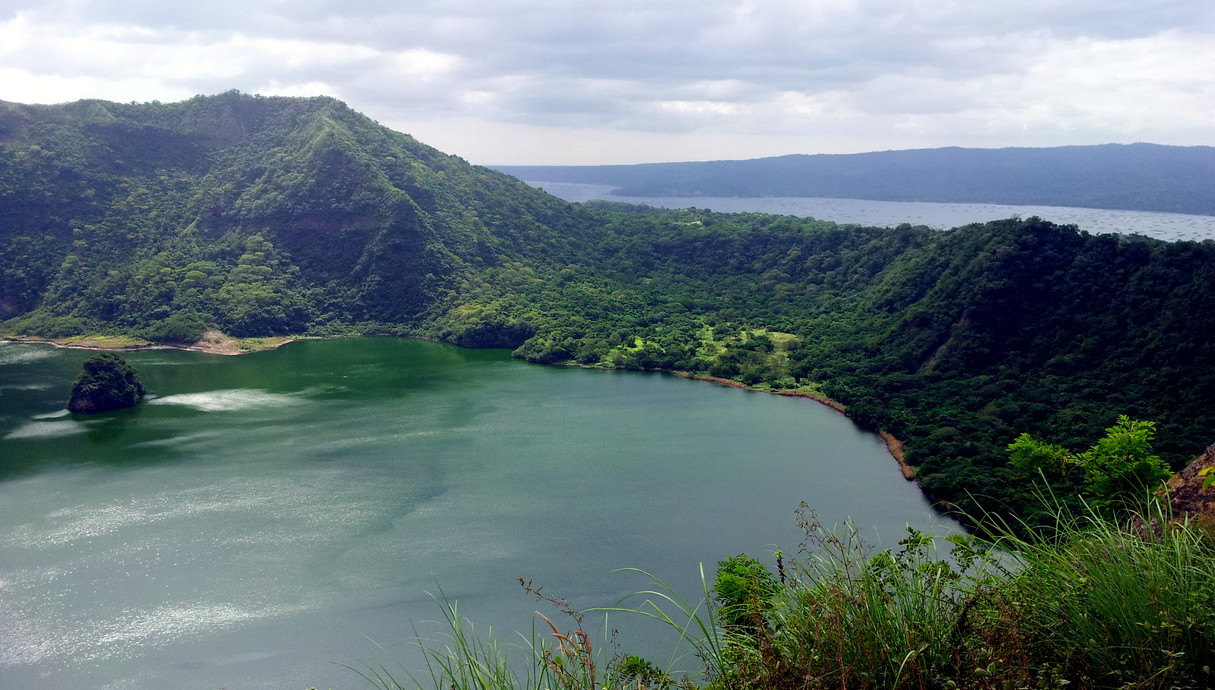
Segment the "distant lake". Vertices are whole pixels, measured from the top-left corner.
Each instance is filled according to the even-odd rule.
[[[892,546],[909,524],[940,534],[957,526],[936,516],[913,484],[904,481],[881,441],[833,411],[811,401],[750,392],[665,375],[529,365],[500,350],[466,350],[426,341],[370,338],[293,343],[275,351],[232,357],[166,350],[124,354],[140,372],[151,397],[136,409],[79,417],[63,409],[73,378],[90,352],[0,342],[0,687],[27,690],[210,688],[361,688],[364,681],[340,664],[420,668],[411,623],[426,637],[439,638],[437,594],[442,590],[483,635],[491,625],[508,645],[530,630],[535,610],[556,613],[519,589],[520,576],[582,608],[605,605],[653,583],[612,569],[642,567],[694,598],[700,590],[699,563],[712,575],[717,560],[745,552],[770,562],[777,547],[792,555],[801,540],[792,512],[804,499],[827,525],[852,518],[873,541]],[[647,653],[665,665],[671,641],[640,623],[616,617],[626,651]]]
[[[612,195],[613,186],[562,182],[531,181],[527,183],[568,201],[579,202],[597,199],[644,204],[665,208],[697,207],[719,212],[757,212],[808,217],[840,223],[882,227],[907,223],[942,229],[1006,218],[1016,215],[1024,217],[1036,216],[1058,224],[1074,224],[1090,233],[1134,233],[1165,240],[1196,240],[1215,239],[1215,216],[1063,207],[878,201],[850,199],[790,197],[637,197]]]

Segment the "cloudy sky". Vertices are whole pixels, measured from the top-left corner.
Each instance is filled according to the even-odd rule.
[[[478,164],[591,164],[748,158],[791,153],[839,153],[952,145],[974,147],[1039,146],[1147,141],[1166,144],[1215,145],[1215,0],[398,0],[4,0],[0,9],[0,100],[46,104],[93,97],[119,101],[172,101],[232,89],[269,95],[332,95],[388,126]]]

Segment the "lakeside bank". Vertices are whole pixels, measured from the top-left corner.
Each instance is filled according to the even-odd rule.
[[[181,350],[228,356],[274,349],[301,339],[320,339],[311,337],[289,336],[239,339],[228,336],[218,331],[211,330],[204,333],[203,338],[193,343],[156,343],[126,336],[77,336],[57,339],[21,334],[4,336],[2,340],[15,343],[48,345],[56,348],[119,352],[131,352],[153,350]]]
[[[126,336],[80,336],[56,339],[27,335],[6,335],[3,340],[26,344],[41,344],[59,348],[98,351],[131,352],[151,350],[179,350],[231,356],[276,349],[292,342],[343,337],[370,337],[365,334],[351,334],[340,336],[283,336],[236,339],[216,330],[208,330],[197,342],[186,344],[154,343]],[[755,387],[735,380],[683,371],[655,370],[635,370],[619,367],[588,365],[566,362],[565,365],[589,369],[632,371],[655,371],[683,378],[763,393],[810,399],[848,417],[845,405],[819,393],[799,390],[773,390]],[[914,467],[907,463],[903,442],[885,430],[875,432],[883,441],[889,454],[896,462],[904,479],[914,482],[922,489]],[[442,342],[430,337],[409,335],[403,337]]]
[[[845,405],[822,394],[809,391],[789,390],[776,391],[754,387],[738,381],[716,377],[699,375],[687,372],[677,371],[671,373],[678,377],[701,381],[758,392],[767,393],[789,397],[795,397],[811,399],[843,415],[848,417]],[[897,463],[904,478],[920,485],[915,469],[906,462],[904,446],[903,442],[883,429],[876,432],[886,445],[887,450]]]

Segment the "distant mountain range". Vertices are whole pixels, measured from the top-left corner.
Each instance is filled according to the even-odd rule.
[[[791,155],[759,159],[602,166],[493,166],[498,170],[529,181],[591,183],[617,186],[615,194],[623,196],[727,196],[760,197],[770,196],[852,198],[880,200],[1063,206],[1215,215],[1215,146],[1180,147],[1138,143],[1044,148],[969,149],[956,147],[849,154]]]

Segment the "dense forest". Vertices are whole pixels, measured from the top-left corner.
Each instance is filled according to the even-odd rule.
[[[901,438],[929,496],[976,514],[980,508],[1035,518],[1032,478],[1008,464],[1007,446],[1022,432],[1072,448],[1084,447],[1123,415],[1158,422],[1157,451],[1176,469],[1210,443],[1215,420],[1215,242],[1163,242],[1135,236],[1096,235],[1029,217],[939,231],[922,227],[866,228],[785,216],[660,210],[617,203],[568,204],[499,172],[473,166],[381,126],[332,99],[263,98],[231,92],[177,103],[127,104],[85,101],[55,107],[0,103],[0,327],[8,335],[124,334],[156,342],[189,343],[213,328],[235,336],[374,334],[419,335],[472,347],[507,347],[528,361],[676,371],[739,381],[763,389],[821,394],[843,403],[857,424]],[[1076,495],[1078,478],[1050,477],[1061,497]]]
[[[614,193],[623,196],[667,196],[816,197],[908,201],[1063,206],[1215,215],[1215,147],[1181,147],[1141,144],[1030,148],[981,149],[947,148],[847,154],[794,155],[748,160],[597,166],[500,166],[496,168],[525,180],[605,184],[619,188]]]

